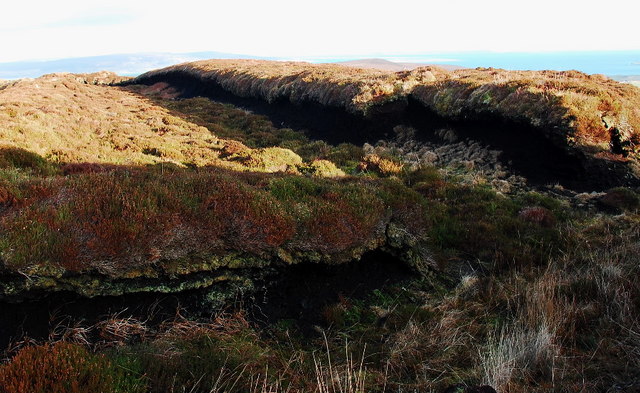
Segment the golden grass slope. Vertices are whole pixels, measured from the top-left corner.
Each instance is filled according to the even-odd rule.
[[[206,82],[212,82],[239,96],[260,98],[270,102],[284,99],[294,102],[311,102],[343,108],[351,112],[367,114],[372,107],[392,101],[406,100],[410,97],[415,98],[426,107],[445,118],[459,120],[487,117],[521,122],[543,129],[555,140],[568,145],[577,145],[592,153],[613,151],[625,155],[638,155],[640,151],[640,91],[632,86],[616,82],[601,75],[589,75],[576,71],[510,71],[494,69],[467,69],[448,71],[435,67],[425,67],[398,73],[379,70],[351,68],[338,65],[250,60],[209,60],[181,64],[145,73],[136,79],[141,82],[174,73],[192,75]]]
[[[0,91],[0,138],[2,146],[21,148],[38,154],[54,162],[67,163],[87,162],[104,164],[139,165],[162,163],[201,166],[211,165],[236,170],[265,171],[269,172],[286,171],[297,172],[296,166],[303,165],[302,159],[290,150],[275,148],[251,149],[237,142],[220,139],[208,129],[177,117],[139,94],[120,88],[102,85],[119,82],[125,79],[109,72],[83,75],[65,74],[51,74],[32,80],[20,80],[13,82]],[[242,152],[242,157],[228,153],[230,144]]]

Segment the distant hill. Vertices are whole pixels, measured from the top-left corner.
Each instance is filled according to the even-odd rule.
[[[25,61],[0,63],[0,80],[5,79],[34,78],[46,74],[59,72],[82,73],[91,73],[106,70],[112,71],[120,75],[135,76],[147,71],[180,63],[214,58],[223,59],[235,59],[256,58],[251,56],[219,52],[208,52],[174,53],[150,53],[120,54],[86,57],[39,61]]]
[[[106,70],[125,76],[136,76],[148,71],[180,63],[212,59],[260,59],[259,57],[221,52],[208,52],[176,53],[153,53],[121,54],[39,61],[24,61],[0,63],[0,85],[3,79],[35,78],[46,74],[62,72],[79,73],[91,73]],[[372,58],[339,62],[338,64],[359,68],[377,69],[394,72],[411,70],[422,66],[435,65],[450,71],[465,68],[460,66],[445,64],[435,64],[400,62],[394,62],[383,59]]]
[[[447,64],[436,64],[418,63],[394,62],[384,59],[374,58],[369,59],[360,59],[335,63],[352,67],[361,68],[377,69],[396,72],[401,71],[409,71],[419,67],[430,66],[436,66],[451,71],[465,68],[460,66]]]
[[[611,78],[617,81],[631,84],[635,86],[640,87],[640,75],[618,75],[614,76],[611,76]]]

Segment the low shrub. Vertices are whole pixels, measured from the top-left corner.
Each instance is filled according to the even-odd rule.
[[[94,355],[79,345],[62,342],[52,344],[46,344],[22,348],[7,364],[0,365],[0,392],[5,393],[74,393],[93,392],[116,393],[139,393],[146,392],[146,384],[140,375],[135,375],[126,369],[116,366],[103,355]]]
[[[403,164],[396,160],[391,158],[381,157],[375,154],[370,154],[365,156],[358,166],[358,170],[362,172],[373,172],[386,177],[394,175],[398,175],[403,169]]]
[[[640,194],[633,191],[628,188],[618,187],[607,191],[599,200],[600,203],[606,207],[622,211],[634,212],[640,209]]]

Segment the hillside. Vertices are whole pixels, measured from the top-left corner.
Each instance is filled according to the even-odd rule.
[[[397,73],[341,66],[233,60],[180,64],[132,79],[105,72],[90,74],[58,73],[0,86],[0,393],[65,392],[341,392],[531,392],[636,391],[640,386],[640,288],[637,258],[640,252],[640,191],[638,177],[638,93],[633,86],[575,72],[511,72],[489,69],[449,71],[432,67]]]
[[[176,275],[213,270],[226,270],[228,264],[241,269],[247,260],[248,266],[269,264],[274,257],[287,264],[308,259],[339,261],[360,257],[366,251],[386,246],[386,235],[394,226],[393,211],[383,207],[403,203],[401,199],[391,201],[384,190],[394,186],[357,179],[333,180],[299,180],[287,177],[233,176],[231,172],[275,172],[293,175],[344,177],[344,172],[327,160],[316,159],[306,162],[292,150],[274,146],[251,149],[239,141],[220,139],[206,128],[172,115],[169,111],[129,91],[86,83],[90,76],[54,74],[31,81],[21,81],[0,92],[3,166],[25,167],[27,176],[5,179],[2,191],[6,206],[3,222],[5,236],[2,251],[4,269],[38,277],[27,280],[20,276],[5,282],[0,295],[8,296],[41,289],[70,290],[92,295],[151,290],[147,282],[142,289],[133,281],[87,288],[86,277],[96,274],[107,280],[150,276],[172,280]],[[335,211],[336,217],[316,217],[315,210],[328,208]],[[294,201],[300,209],[309,211],[303,216],[293,215],[288,210]],[[408,230],[407,235],[417,245],[419,234]],[[102,216],[99,222],[87,226],[87,221],[92,217]],[[321,226],[331,225],[332,233],[324,233]],[[405,240],[393,239],[400,249]],[[274,127],[257,124],[267,132]],[[59,281],[55,288],[51,288],[51,279]],[[289,130],[298,141],[306,140]],[[234,109],[226,108],[226,115],[234,114]],[[425,261],[413,260],[408,264],[421,264]],[[84,273],[80,278],[67,273]],[[175,284],[184,288],[185,281]],[[201,168],[195,173],[188,168]]]

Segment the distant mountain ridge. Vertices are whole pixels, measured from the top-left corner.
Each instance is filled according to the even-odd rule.
[[[120,54],[51,60],[35,61],[24,61],[0,63],[0,80],[6,79],[34,78],[46,74],[59,72],[82,73],[91,73],[106,70],[125,76],[136,76],[147,71],[180,63],[214,58],[223,59],[239,59],[256,58],[252,56],[220,52],[205,52],[175,53],[150,53]]]
[[[458,67],[466,68],[489,67],[508,70],[552,70],[561,71],[576,70],[589,74],[604,74],[617,80],[621,77],[640,75],[640,50],[631,51],[543,52],[521,53],[468,52],[434,53],[416,55],[376,54],[377,58],[362,58],[366,56],[317,56],[295,57],[295,60],[313,63],[339,63],[362,68],[375,68],[390,71],[406,71],[421,66],[434,64],[441,68],[452,70]],[[179,53],[166,52],[121,54],[40,61],[0,62],[0,79],[34,78],[45,74],[57,72],[90,73],[106,70],[127,76],[135,76],[151,70],[185,62],[214,59],[235,59],[294,60],[289,57],[261,57],[242,54],[210,51]],[[640,83],[636,78],[628,83]]]
[[[38,61],[25,61],[0,63],[0,81],[7,79],[34,78],[47,74],[60,72],[81,73],[92,73],[107,70],[123,76],[136,76],[148,71],[186,62],[214,59],[247,59],[286,60],[274,58],[264,58],[246,55],[220,52],[192,52],[190,53],[156,53],[122,54]],[[394,62],[379,58],[367,58],[334,63],[357,68],[378,69],[388,71],[408,71],[422,66],[435,65],[450,71],[463,68],[459,66],[447,64],[440,64],[400,62]]]
[[[451,71],[465,68],[460,66],[448,64],[422,63],[394,62],[385,59],[377,58],[371,58],[369,59],[362,59],[338,62],[337,64],[359,68],[378,69],[397,72],[400,71],[408,71],[425,66],[436,66]]]
[[[617,76],[612,76],[611,78],[617,81],[631,84],[635,86],[640,87],[640,75],[621,75]]]

